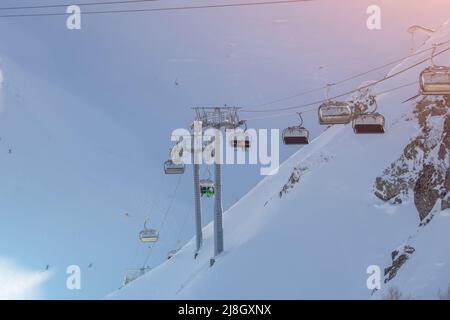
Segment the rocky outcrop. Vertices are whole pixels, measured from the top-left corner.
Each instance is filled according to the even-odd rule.
[[[404,149],[398,160],[394,162],[383,172],[382,176],[376,178],[374,192],[377,197],[392,204],[399,204],[407,200],[412,196],[421,221],[427,217],[439,201],[442,210],[449,207],[450,175],[450,96],[432,98],[428,97],[423,98],[416,106],[414,114],[420,129],[419,133]]]
[[[412,254],[414,254],[415,250],[412,246],[406,245],[400,250],[396,250],[391,253],[392,263],[391,265],[386,268],[385,268],[384,272],[385,278],[384,282],[386,283],[392,280],[397,274],[401,267],[405,264]]]
[[[434,207],[439,196],[439,192],[437,186],[441,183],[440,178],[436,179],[436,175],[439,175],[439,171],[431,164],[427,164],[421,171],[414,188],[414,202],[417,209],[419,213],[419,216],[421,221],[425,219]],[[434,183],[437,179],[439,183]]]
[[[295,187],[300,181],[302,176],[308,172],[313,170],[317,168],[326,163],[330,162],[334,157],[333,155],[328,153],[323,152],[319,154],[312,157],[299,166],[295,167],[288,180],[282,187],[278,195],[280,199],[285,195],[289,193],[289,191]]]
[[[287,183],[284,185],[279,193],[279,197],[282,198],[285,193],[286,195],[289,191],[289,190],[293,189],[296,184],[300,181],[300,178],[303,172],[307,171],[308,168],[304,167],[299,167],[301,168],[294,168],[294,169]]]

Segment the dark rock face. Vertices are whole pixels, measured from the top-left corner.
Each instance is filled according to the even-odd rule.
[[[406,245],[402,248],[402,250],[401,254],[399,250],[396,250],[391,253],[392,263],[391,265],[386,268],[385,268],[384,272],[385,278],[384,282],[386,283],[392,280],[397,274],[400,269],[407,261],[412,254],[414,254],[415,250],[412,246]]]
[[[285,195],[289,193],[296,185],[300,183],[302,178],[307,172],[316,168],[326,163],[329,163],[335,157],[331,154],[323,152],[309,159],[303,163],[294,168],[288,180],[281,188],[278,194],[279,198],[281,198]]]
[[[392,204],[399,204],[408,199],[413,192],[414,202],[421,221],[427,217],[439,201],[441,201],[440,209],[444,210],[450,206],[449,198],[450,184],[450,96],[431,98],[425,97],[417,104],[414,113],[420,128],[419,134],[405,147],[401,156],[384,171],[382,176],[376,178],[374,189],[374,194],[379,198]]]
[[[308,168],[294,168],[294,169],[287,183],[284,185],[279,193],[279,197],[282,198],[284,194],[286,194],[288,193],[290,189],[294,188],[294,186],[298,183],[299,183],[302,173],[308,170]]]
[[[439,196],[438,190],[436,190],[436,183],[434,183],[438,170],[432,165],[425,165],[421,172],[419,177],[414,188],[414,202],[417,209],[419,213],[419,216],[421,221],[426,218],[433,208],[434,207]]]

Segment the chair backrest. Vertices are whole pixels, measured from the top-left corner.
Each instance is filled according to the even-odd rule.
[[[306,129],[302,127],[288,127],[290,128],[286,128],[283,132],[283,140],[284,144],[289,145],[300,145],[309,144],[309,131]]]
[[[422,95],[450,95],[450,67],[439,67],[435,66],[433,67],[429,67],[422,71],[420,78],[420,90]]]
[[[385,117],[378,113],[372,114],[364,114],[360,115],[354,119],[353,124],[353,129],[356,134],[380,134],[385,133]]]
[[[349,104],[340,102],[335,103],[325,103],[320,106],[318,111],[319,115],[319,120],[320,124],[324,125],[329,124],[345,124],[350,122],[352,117],[352,110]]]

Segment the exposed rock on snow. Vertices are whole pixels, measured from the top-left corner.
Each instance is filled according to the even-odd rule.
[[[413,191],[415,205],[421,221],[425,219],[434,207],[437,201],[441,200],[441,210],[449,207],[450,173],[450,116],[449,112],[450,104],[450,96],[433,98],[425,97],[417,104],[414,112],[420,128],[419,134],[404,148],[403,153],[398,160],[393,163],[384,171],[382,176],[376,178],[375,187],[375,195],[384,201],[394,204],[399,204],[409,200],[409,194]]]
[[[401,250],[401,254],[399,249],[396,250],[391,253],[392,260],[392,264],[386,268],[384,269],[385,278],[384,282],[386,283],[392,280],[397,274],[400,268],[404,265],[411,255],[415,252],[415,248],[409,245],[405,245]]]
[[[284,185],[279,193],[279,197],[282,198],[284,194],[286,194],[288,193],[290,189],[294,188],[295,184],[297,184],[300,180],[300,178],[303,172],[305,172],[309,169],[306,167],[301,167],[299,168],[294,168],[294,169],[287,183]]]
[[[317,157],[306,164],[295,167],[293,171],[286,184],[285,183],[279,193],[279,197],[282,199],[283,195],[290,193],[288,192],[295,187],[295,185],[299,183],[302,176],[310,170],[317,166],[321,165],[321,164],[329,162],[333,157],[332,155],[324,153],[320,153]]]

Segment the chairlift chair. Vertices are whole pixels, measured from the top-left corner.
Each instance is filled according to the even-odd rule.
[[[183,163],[177,164],[172,161],[173,160],[169,160],[164,163],[164,168],[165,174],[169,175],[172,174],[184,174],[185,170],[185,164]]]
[[[154,243],[158,241],[159,239],[159,232],[155,229],[148,228],[146,225],[148,223],[146,222],[145,221],[144,228],[141,232],[140,231],[139,238],[142,243]]]
[[[131,282],[137,279],[142,276],[151,269],[148,267],[142,267],[144,268],[137,269],[133,269],[127,270],[122,285],[125,286]]]
[[[243,150],[247,151],[251,146],[251,136],[245,132],[242,132],[234,134],[230,142],[231,146],[232,147],[236,150],[240,149]]]
[[[301,125],[304,123],[302,118],[301,113],[297,114],[299,115],[301,120],[301,124],[299,126],[295,126],[289,127],[283,130],[282,136],[284,144],[287,145],[304,145],[309,144],[309,131]]]
[[[139,271],[135,270],[128,270],[125,275],[124,277],[123,284],[121,285],[126,286],[131,282],[135,280],[141,276]]]
[[[420,78],[420,91],[422,95],[450,95],[450,67],[440,66],[431,66],[422,71]]]
[[[365,113],[355,117],[353,121],[353,129],[356,134],[385,134],[385,120],[384,116],[379,113]]]
[[[352,119],[352,110],[349,104],[345,102],[330,101],[324,103],[320,105],[318,113],[319,113],[319,123],[322,125],[327,125],[346,124],[350,123]]]
[[[370,100],[369,105],[374,106],[373,110],[369,112],[366,108],[360,108],[365,104],[358,104],[357,110],[355,108],[355,114],[353,118],[353,129],[356,134],[385,134],[385,119],[383,115],[377,112],[378,106],[377,101],[375,96],[370,96],[369,98]]]
[[[200,192],[202,197],[205,197],[210,198],[214,196],[215,192],[215,186],[214,182],[210,179],[205,179],[200,181]]]

